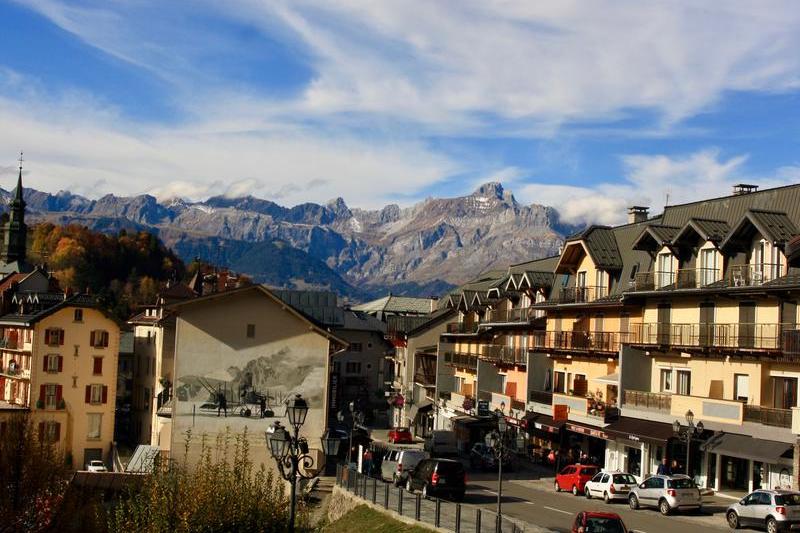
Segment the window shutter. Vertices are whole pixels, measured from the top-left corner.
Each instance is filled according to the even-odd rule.
[[[57,385],[56,388],[56,402],[57,406],[62,400],[62,393],[63,389],[62,385]]]
[[[102,390],[102,403],[105,404],[107,403],[108,389],[109,388],[105,385],[103,385]]]
[[[57,443],[60,439],[60,428],[61,424],[59,422],[55,422],[54,435],[54,439]]]
[[[85,403],[89,404],[90,402],[91,404],[91,387],[90,385],[86,385],[85,390]]]
[[[43,358],[43,370],[45,373],[48,369],[48,362],[49,356],[45,355]]]
[[[51,330],[47,329],[45,331],[45,336],[44,340],[46,345],[49,345],[50,343],[50,331]]]
[[[59,330],[59,340],[58,344],[61,345],[65,344],[64,343],[64,330]]]
[[[104,347],[108,347],[109,341],[109,334],[107,331],[103,331],[102,334],[102,346]]]
[[[39,422],[38,427],[39,434],[39,438],[40,442],[44,441],[45,433],[45,423],[43,422]]]
[[[90,344],[92,347],[96,346],[95,339],[96,341],[96,332],[94,331],[92,331],[90,335]]]
[[[40,385],[40,401],[44,403],[46,399],[46,385],[42,385],[44,384]]]
[[[93,373],[96,374],[102,374],[102,363],[103,361],[101,357],[94,357],[93,362]]]
[[[62,372],[63,370],[63,357],[59,355],[58,358],[58,372]]]

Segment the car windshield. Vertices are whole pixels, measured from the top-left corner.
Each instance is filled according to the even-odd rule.
[[[698,488],[692,479],[686,478],[679,478],[677,479],[670,479],[668,482],[668,487],[674,489],[685,489]]]
[[[635,478],[630,474],[615,474],[613,477],[613,483],[618,484],[636,484]]]
[[[585,466],[582,470],[581,475],[586,475],[593,476],[599,471],[598,468],[585,468]]]
[[[780,494],[775,496],[775,501],[776,505],[791,506],[796,506],[800,505],[800,494]]]
[[[589,517],[586,522],[585,533],[625,533],[625,530],[620,520],[616,518],[596,517]]]

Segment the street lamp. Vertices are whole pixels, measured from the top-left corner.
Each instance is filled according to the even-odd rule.
[[[277,463],[281,475],[285,480],[290,482],[291,490],[291,501],[289,523],[289,531],[294,532],[296,509],[296,486],[298,478],[307,479],[312,479],[318,476],[321,470],[312,471],[316,461],[311,455],[307,439],[299,436],[300,429],[304,423],[309,410],[308,403],[298,394],[287,402],[286,415],[292,427],[293,433],[289,431],[277,421],[267,430],[265,435],[270,453]],[[339,439],[335,437],[327,430],[321,440],[322,451],[326,457],[334,456],[338,453]]]
[[[498,409],[494,411],[497,421],[497,430],[492,433],[490,437],[490,445],[494,452],[498,465],[498,485],[496,523],[496,533],[501,533],[502,529],[502,466],[504,455],[504,445],[506,438],[506,433],[508,429],[508,424],[506,419],[502,410]]]
[[[687,449],[686,456],[686,475],[690,476],[690,464],[691,444],[692,438],[702,435],[704,428],[702,421],[698,421],[696,425],[694,423],[694,413],[689,409],[685,414],[687,426],[683,427],[677,418],[673,423],[673,431],[675,436],[685,440]]]
[[[341,424],[349,426],[349,438],[348,463],[352,463],[353,439],[353,433],[356,426],[363,424],[364,418],[364,414],[361,412],[356,410],[355,402],[351,401],[349,404],[349,410],[351,415],[349,421],[347,419],[343,410],[337,414],[337,419]]]

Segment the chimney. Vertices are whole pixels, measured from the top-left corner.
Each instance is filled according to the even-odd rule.
[[[752,184],[747,184],[741,183],[743,184],[737,184],[733,186],[733,195],[737,196],[757,192],[759,186]]]
[[[647,220],[649,211],[649,207],[643,206],[632,206],[628,208],[628,224],[643,222]]]
[[[430,312],[433,313],[437,308],[439,297],[437,296],[430,296]]]

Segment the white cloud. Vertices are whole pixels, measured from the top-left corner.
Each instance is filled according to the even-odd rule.
[[[564,222],[576,224],[596,223],[613,225],[626,222],[627,207],[634,205],[649,206],[651,214],[659,214],[668,200],[670,205],[730,194],[734,184],[744,182],[757,184],[762,188],[772,187],[797,182],[800,177],[800,167],[783,167],[770,176],[755,176],[747,173],[743,167],[748,157],[743,154],[723,159],[717,149],[708,149],[682,156],[652,155],[626,155],[621,157],[624,169],[624,179],[618,183],[602,183],[588,187],[528,183],[519,190],[517,196],[525,202],[534,202],[556,207]]]

